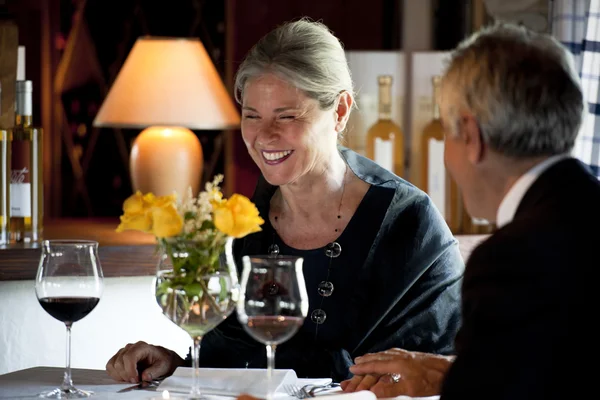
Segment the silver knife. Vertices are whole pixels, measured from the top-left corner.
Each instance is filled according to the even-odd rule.
[[[139,383],[135,385],[119,390],[117,393],[121,393],[128,392],[134,390],[146,390],[155,391],[156,389],[159,385],[161,381],[157,380],[153,380],[151,381],[142,381]]]

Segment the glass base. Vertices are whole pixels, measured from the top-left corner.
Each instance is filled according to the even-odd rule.
[[[65,388],[57,388],[53,390],[46,392],[40,393],[37,397],[52,399],[73,399],[86,398],[91,396],[95,392],[81,390],[74,387],[63,389]]]

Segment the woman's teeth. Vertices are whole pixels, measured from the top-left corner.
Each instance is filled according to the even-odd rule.
[[[289,150],[288,151],[274,152],[263,152],[263,156],[266,160],[271,161],[276,161],[281,159],[289,155],[293,151]]]

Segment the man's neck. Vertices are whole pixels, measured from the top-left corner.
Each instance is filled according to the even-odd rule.
[[[488,166],[486,175],[483,180],[486,183],[487,187],[484,191],[486,219],[490,221],[496,221],[498,211],[504,199],[521,177],[537,165],[549,158],[548,156],[539,157],[522,160],[517,160],[497,155],[492,158],[489,166]]]

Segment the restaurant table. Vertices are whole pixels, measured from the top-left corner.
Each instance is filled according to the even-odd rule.
[[[47,390],[51,390],[59,386],[63,378],[64,369],[55,367],[36,367],[0,375],[0,399],[36,399],[39,393]],[[72,369],[72,376],[75,387],[84,390],[90,390],[95,393],[89,400],[115,399],[119,400],[138,399],[163,399],[163,391],[139,390],[133,390],[118,394],[119,390],[133,386],[129,383],[118,383],[108,376],[104,370],[78,369]],[[356,393],[345,394],[329,392],[319,397],[326,397],[332,400],[374,400],[374,395],[369,392],[364,391]],[[420,398],[412,398],[405,396],[398,396],[392,400],[439,400],[439,396],[435,396]],[[204,395],[209,400],[225,400],[234,399],[235,397]],[[295,398],[285,395],[279,395],[276,399],[289,400]],[[185,396],[174,392],[173,396]]]
[[[54,389],[62,384],[64,368],[52,367],[36,367],[0,375],[0,399],[35,399],[40,392]],[[72,369],[72,375],[74,386],[82,390],[92,390],[94,394],[90,399],[98,400],[105,399],[144,399],[161,398],[161,393],[147,390],[134,390],[123,393],[118,393],[119,390],[132,386],[130,383],[118,383],[108,376],[104,370],[78,369]]]

